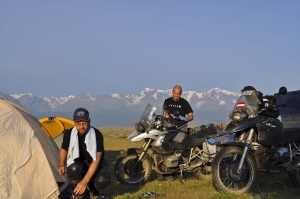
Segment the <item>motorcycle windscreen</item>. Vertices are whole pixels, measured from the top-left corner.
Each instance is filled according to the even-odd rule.
[[[149,129],[151,127],[152,119],[155,114],[155,112],[157,109],[157,108],[150,104],[148,104],[143,113],[142,114],[142,115],[139,122],[145,129]]]
[[[252,114],[257,113],[258,109],[259,109],[259,105],[261,105],[261,103],[256,94],[255,90],[246,90],[248,91],[244,91],[237,101],[234,107],[232,112],[239,111],[243,111],[247,112],[248,115]]]

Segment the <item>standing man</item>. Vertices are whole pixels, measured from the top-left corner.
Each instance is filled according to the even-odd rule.
[[[64,131],[63,141],[60,150],[60,166],[57,171],[61,175],[67,174],[70,188],[72,192],[72,198],[83,198],[87,197],[88,189],[92,192],[94,196],[98,196],[98,198],[104,198],[103,191],[110,183],[110,177],[108,173],[108,167],[106,162],[104,159],[104,155],[103,134],[98,130],[90,125],[89,111],[83,108],[77,108],[74,113],[73,118],[75,125],[73,128]]]
[[[172,97],[165,99],[163,106],[163,115],[165,118],[169,118],[175,111],[179,113],[180,116],[185,117],[186,121],[192,121],[194,117],[193,115],[193,111],[188,101],[182,98],[181,97],[182,93],[182,89],[180,85],[175,85],[173,88],[172,93]],[[174,180],[176,176],[176,174],[161,174],[163,175],[159,175],[158,180],[157,178],[158,181],[169,180]],[[186,122],[182,123],[183,122],[176,122],[176,125],[178,129],[182,131],[187,133],[187,126]],[[171,134],[167,134],[164,140],[165,141],[163,145],[163,147],[168,147],[168,141],[172,140],[175,136]]]
[[[194,117],[193,115],[193,111],[188,101],[182,98],[181,97],[182,93],[182,89],[180,85],[175,85],[173,88],[172,94],[173,96],[169,98],[167,98],[164,102],[164,112],[163,114],[165,118],[169,118],[170,116],[170,114],[174,114],[174,111],[177,110],[181,116],[185,117],[187,121],[192,121]]]

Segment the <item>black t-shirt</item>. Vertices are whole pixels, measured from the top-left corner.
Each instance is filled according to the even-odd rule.
[[[78,132],[79,151],[79,155],[80,154],[78,159],[83,162],[87,163],[91,163],[92,162],[92,158],[88,152],[87,149],[85,142],[84,144],[86,134],[82,135],[81,136]],[[103,152],[103,156],[101,157],[104,157],[104,152],[103,137],[102,133],[97,129],[93,127],[90,128],[94,128],[96,137],[97,151],[98,152]],[[68,150],[70,142],[71,132],[72,132],[72,128],[70,129],[68,129],[63,132],[64,136],[63,135],[62,149]]]
[[[172,98],[167,98],[164,102],[164,106],[166,106],[170,114],[174,114],[174,111],[177,110],[179,111],[179,115],[183,116],[184,117],[193,111],[189,103],[189,102],[182,98],[181,98],[177,101],[176,101],[171,97]]]

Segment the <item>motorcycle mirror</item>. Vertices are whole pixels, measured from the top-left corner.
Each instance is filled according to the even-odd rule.
[[[285,95],[287,92],[287,88],[286,87],[282,87],[279,89],[279,92],[281,95]]]

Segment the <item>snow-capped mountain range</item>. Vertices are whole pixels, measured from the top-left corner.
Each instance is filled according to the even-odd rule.
[[[6,94],[0,93],[0,97],[7,98],[16,102],[26,109],[34,114],[42,115],[42,113],[46,114],[61,113],[72,113],[77,107],[85,107],[92,113],[97,113],[101,114],[101,112],[109,115],[110,111],[115,114],[128,112],[137,114],[142,112],[148,103],[150,103],[158,108],[160,115],[162,112],[162,106],[165,99],[172,96],[172,90],[162,90],[146,88],[136,95],[134,94],[124,95],[115,93],[111,95],[100,95],[94,96],[88,93],[81,93],[76,96],[71,95],[62,97],[54,97],[36,96],[30,93],[26,94]],[[183,92],[182,97],[189,101],[194,111],[195,118],[199,117],[202,120],[220,120],[228,115],[240,94],[233,92],[217,88],[213,88],[206,92],[189,91]]]

